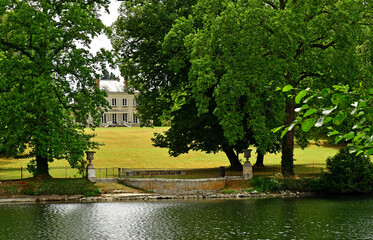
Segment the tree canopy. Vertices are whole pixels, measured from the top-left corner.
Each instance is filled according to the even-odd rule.
[[[105,27],[99,18],[98,11],[101,7],[108,9],[108,2],[103,0],[85,1],[74,1],[27,0],[23,1],[1,1],[0,10],[0,132],[3,148],[8,156],[23,157],[34,157],[28,167],[35,175],[48,176],[48,163],[56,159],[66,159],[72,167],[81,167],[84,163],[84,150],[97,147],[98,143],[92,141],[93,134],[84,133],[84,128],[89,126],[87,120],[90,115],[94,120],[90,127],[99,125],[100,117],[106,106],[105,93],[96,87],[96,73],[104,66],[103,62],[111,55],[103,51],[94,56],[84,47],[88,47],[93,37],[97,36],[104,31]]]
[[[141,92],[139,99],[139,110],[142,118],[151,120],[165,114],[171,117],[171,129],[164,135],[158,135],[155,139],[156,146],[169,147],[172,154],[194,150],[221,151],[223,145],[235,152],[233,158],[238,158],[238,153],[244,148],[254,144],[262,153],[278,150],[278,138],[269,129],[282,125],[290,126],[297,117],[296,88],[307,88],[320,89],[337,84],[345,84],[356,85],[360,82],[369,82],[372,76],[371,60],[371,3],[360,1],[301,0],[297,1],[273,0],[240,0],[236,1],[200,0],[194,2],[172,1],[127,1],[122,6],[122,13],[115,25],[113,39],[116,51],[119,55],[122,73],[131,79],[130,83]],[[286,176],[294,174],[293,165],[294,140],[295,128],[291,128],[282,140],[282,173]],[[214,140],[215,144],[205,144],[212,128],[217,129]],[[275,92],[276,87],[281,89],[285,86],[291,86],[289,91]],[[193,131],[198,124],[200,131]]]

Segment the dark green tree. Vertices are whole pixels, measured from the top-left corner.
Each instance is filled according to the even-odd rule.
[[[251,99],[253,106],[246,108],[250,112],[256,112],[255,105],[261,110],[266,94],[262,97],[264,85],[272,92],[274,87],[289,87],[282,100],[285,104],[285,118],[284,125],[289,127],[282,142],[282,175],[287,176],[294,175],[293,161],[295,125],[291,125],[297,117],[295,100],[296,94],[294,87],[311,87],[317,89],[339,83],[357,85],[360,80],[370,81],[371,71],[366,67],[369,62],[369,51],[361,51],[360,48],[371,48],[370,34],[371,16],[370,4],[363,1],[262,1],[228,1],[200,0],[195,8],[195,14],[184,22],[203,22],[203,27],[195,28],[195,33],[187,36],[184,41],[191,51],[191,68],[189,76],[193,87],[193,94],[201,113],[211,104],[211,95],[218,99],[214,113],[218,118],[229,141],[233,142],[241,137],[243,124],[236,124],[240,119],[247,118],[241,108],[242,104],[239,100],[243,98],[246,105]],[[271,117],[260,113],[255,116]],[[253,102],[254,96],[261,100]],[[250,123],[256,123],[252,117]]]
[[[119,64],[123,75],[130,80],[130,84],[140,91],[138,109],[142,120],[155,120],[161,116],[171,118],[171,129],[164,134],[157,134],[154,140],[156,146],[169,148],[171,155],[176,156],[182,153],[186,153],[190,150],[200,150],[208,152],[224,151],[228,158],[233,168],[242,168],[238,155],[242,149],[254,144],[260,145],[262,154],[273,149],[273,135],[268,126],[271,126],[272,121],[263,121],[263,112],[269,112],[270,104],[282,103],[268,98],[267,108],[263,107],[261,115],[254,124],[249,122],[257,112],[249,112],[247,103],[238,110],[246,109],[240,119],[231,119],[241,131],[236,141],[230,141],[218,117],[214,112],[217,105],[215,97],[211,98],[211,105],[203,112],[198,111],[198,106],[193,91],[193,83],[189,78],[191,64],[190,59],[190,50],[184,45],[185,37],[192,33],[199,27],[203,25],[203,21],[189,22],[185,19],[192,11],[191,2],[179,1],[154,1],[148,2],[128,1],[122,5],[122,13],[114,27],[114,33],[112,38],[115,50],[119,55]],[[216,13],[220,11],[221,3],[216,4]],[[213,94],[213,89],[207,89],[208,94]],[[247,102],[244,98],[237,100],[243,103]],[[266,136],[261,139],[257,136]],[[264,95],[264,90],[259,92]],[[280,113],[277,118],[281,119]],[[264,141],[259,143],[259,139]]]
[[[117,78],[113,72],[109,72],[107,69],[103,69],[102,72],[101,76],[100,74],[100,79],[111,80],[116,80]]]
[[[22,1],[0,1],[0,51],[1,55],[0,68],[0,134],[3,148],[8,156],[23,157],[34,157],[28,167],[36,176],[49,178],[48,163],[58,159],[66,159],[72,167],[78,168],[84,166],[84,150],[98,147],[98,143],[92,141],[93,134],[88,134],[83,131],[86,126],[94,127],[99,124],[101,114],[107,105],[105,98],[105,93],[97,88],[95,80],[104,60],[111,55],[103,51],[94,56],[83,47],[88,47],[93,37],[97,36],[104,31],[105,27],[99,18],[98,12],[101,7],[108,9],[108,2],[103,0],[83,1],[75,1],[26,0]],[[87,121],[89,115],[93,118],[93,123],[89,125]]]
[[[276,149],[276,138],[269,130],[277,125],[285,124],[288,128],[282,141],[282,172],[285,177],[294,175],[293,157],[295,128],[292,124],[297,116],[295,99],[297,87],[320,89],[340,83],[353,85],[361,81],[367,81],[371,75],[369,50],[360,51],[361,48],[371,49],[369,29],[371,24],[371,3],[359,1],[300,0],[296,1],[276,0],[241,0],[237,1],[200,0],[192,7],[183,1],[157,1],[128,1],[123,4],[121,18],[116,22],[113,40],[116,50],[119,54],[122,73],[129,78],[134,87],[143,92],[139,97],[139,109],[142,119],[151,120],[165,114],[171,118],[172,124],[171,129],[179,123],[177,113],[181,111],[194,112],[193,119],[199,124],[198,118],[207,115],[222,127],[221,135],[217,138],[225,140],[217,143],[214,151],[222,150],[221,142],[227,143],[234,152],[232,159],[238,160],[238,152],[250,145],[256,145],[261,153]],[[184,132],[174,133],[165,138],[159,135],[155,144],[167,147],[173,146],[172,142],[183,136]],[[190,137],[183,149],[191,149],[200,139]],[[293,88],[280,95],[273,90],[278,87],[282,89],[285,85]],[[204,130],[212,127],[208,123]]]

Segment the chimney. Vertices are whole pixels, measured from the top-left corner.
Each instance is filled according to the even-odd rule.
[[[128,80],[126,78],[124,81],[124,87],[127,88],[128,86]]]
[[[98,88],[100,88],[100,79],[96,79],[96,83]]]
[[[120,82],[120,80],[119,76],[115,78],[117,79],[116,80],[119,82]]]

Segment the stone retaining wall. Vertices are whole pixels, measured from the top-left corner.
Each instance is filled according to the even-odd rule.
[[[226,177],[222,178],[195,179],[163,179],[143,178],[139,179],[134,178],[130,178],[118,179],[118,182],[124,184],[128,186],[142,189],[162,194],[176,194],[180,195],[187,194],[197,194],[209,192],[215,192],[225,186],[227,180],[234,180],[243,179],[240,177]]]

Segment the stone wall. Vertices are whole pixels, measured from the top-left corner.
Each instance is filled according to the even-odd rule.
[[[197,194],[209,192],[214,192],[224,187],[227,180],[237,179],[241,179],[241,177],[225,177],[223,178],[194,179],[168,179],[136,178],[132,178],[118,179],[118,182],[124,184],[128,186],[142,189],[155,192],[155,193],[166,194]]]

